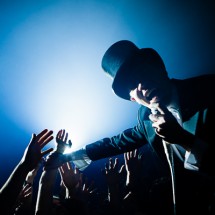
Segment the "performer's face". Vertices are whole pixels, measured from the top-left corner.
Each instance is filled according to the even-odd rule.
[[[130,97],[131,101],[135,101],[138,103],[148,107],[153,103],[160,103],[167,104],[169,99],[170,99],[171,93],[171,84],[170,80],[167,75],[164,71],[155,70],[154,68],[149,66],[146,71],[146,68],[144,64],[144,74],[140,72],[139,73],[137,72],[136,74],[141,74],[141,76],[137,77],[134,76],[135,79],[134,83],[137,83],[130,92]],[[136,66],[135,70],[141,70],[141,66]]]

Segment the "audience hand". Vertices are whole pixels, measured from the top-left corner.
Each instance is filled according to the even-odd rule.
[[[70,139],[67,144],[67,141],[68,137],[68,133],[65,134],[65,130],[60,130],[57,135],[56,138],[57,145],[56,152],[61,153],[63,154],[65,150],[67,147],[71,148],[72,144],[71,140]]]
[[[123,172],[125,168],[125,167],[126,166],[122,165],[119,171],[119,163],[118,158],[115,159],[115,163],[111,157],[109,160],[109,164],[106,163],[105,166],[105,170],[102,171],[106,178],[108,186],[117,185],[118,185],[121,179]]]
[[[53,131],[49,131],[46,129],[45,129],[37,135],[35,134],[32,135],[32,138],[29,144],[25,150],[24,154],[21,160],[21,163],[26,164],[29,169],[29,171],[33,170],[38,164],[41,160],[43,156],[44,156],[53,150],[52,148],[46,150],[42,152],[42,148],[48,144],[53,138],[52,133],[53,135]]]
[[[125,168],[127,172],[127,176],[126,185],[128,186],[132,184],[138,180],[138,176],[140,171],[141,161],[138,157],[137,148],[136,150],[125,153],[124,152]]]
[[[69,191],[75,190],[80,183],[81,181],[81,174],[78,169],[79,168],[73,168],[70,162],[66,162],[68,163],[64,163],[59,169],[60,174],[62,183]]]
[[[27,184],[24,186],[23,187],[20,193],[19,194],[14,207],[16,209],[14,210],[19,210],[19,208],[25,204],[28,200],[29,199],[32,197],[32,185],[28,184]]]
[[[60,167],[63,163],[67,162],[64,160],[67,159],[63,155],[64,152],[67,147],[71,147],[72,145],[72,144],[71,140],[67,141],[68,139],[68,133],[65,133],[65,130],[61,130],[57,133],[56,140],[57,144],[56,148],[46,159],[44,170],[50,169],[54,169]]]

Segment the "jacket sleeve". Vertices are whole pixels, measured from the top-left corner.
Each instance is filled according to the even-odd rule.
[[[91,160],[96,160],[117,155],[133,150],[142,146],[148,142],[146,138],[145,132],[144,129],[142,121],[141,123],[142,116],[141,118],[142,113],[141,108],[138,113],[138,124],[133,128],[128,129],[117,135],[110,138],[105,138],[95,142],[88,145],[86,145],[86,152],[88,156]]]

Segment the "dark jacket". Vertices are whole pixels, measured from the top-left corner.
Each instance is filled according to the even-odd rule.
[[[205,142],[209,147],[207,152],[205,155],[199,170],[208,172],[213,175],[213,169],[211,166],[215,164],[215,156],[213,155],[215,148],[214,131],[215,133],[213,122],[215,122],[215,114],[214,110],[215,104],[215,75],[211,74],[181,80],[171,79],[178,92],[179,98],[180,109],[182,116],[183,127],[190,132]],[[141,106],[138,112],[138,124],[133,128],[127,129],[118,135],[110,138],[105,138],[88,145],[86,147],[87,154],[92,161],[117,155],[139,148],[148,143],[152,146],[154,156],[158,157],[161,163],[167,166],[163,147],[162,140],[155,132],[151,125],[152,124],[148,117],[151,112],[148,108]]]

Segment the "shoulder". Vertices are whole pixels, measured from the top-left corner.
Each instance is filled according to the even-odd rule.
[[[190,78],[180,80],[178,79],[171,79],[173,84],[175,85],[178,93],[179,97],[180,106],[182,110],[182,112],[187,112],[189,116],[190,116],[196,112],[207,108],[215,105],[215,98],[214,94],[215,90],[215,74],[205,74],[207,75],[202,75]]]
[[[178,79],[172,79],[172,81],[175,85],[178,90],[178,92],[182,95],[183,95],[184,100],[187,97],[192,100],[192,98],[195,98],[195,100],[202,100],[202,101],[207,103],[210,100],[214,105],[215,96],[214,98],[215,82],[215,74],[205,74],[207,75],[202,75],[190,78],[180,80]]]
[[[204,74],[206,75],[201,75],[197,76],[184,79],[171,79],[173,83],[180,86],[181,85],[187,87],[185,86],[190,87],[192,86],[190,84],[194,85],[191,87],[198,87],[203,86],[208,88],[213,87],[215,87],[215,74]]]

